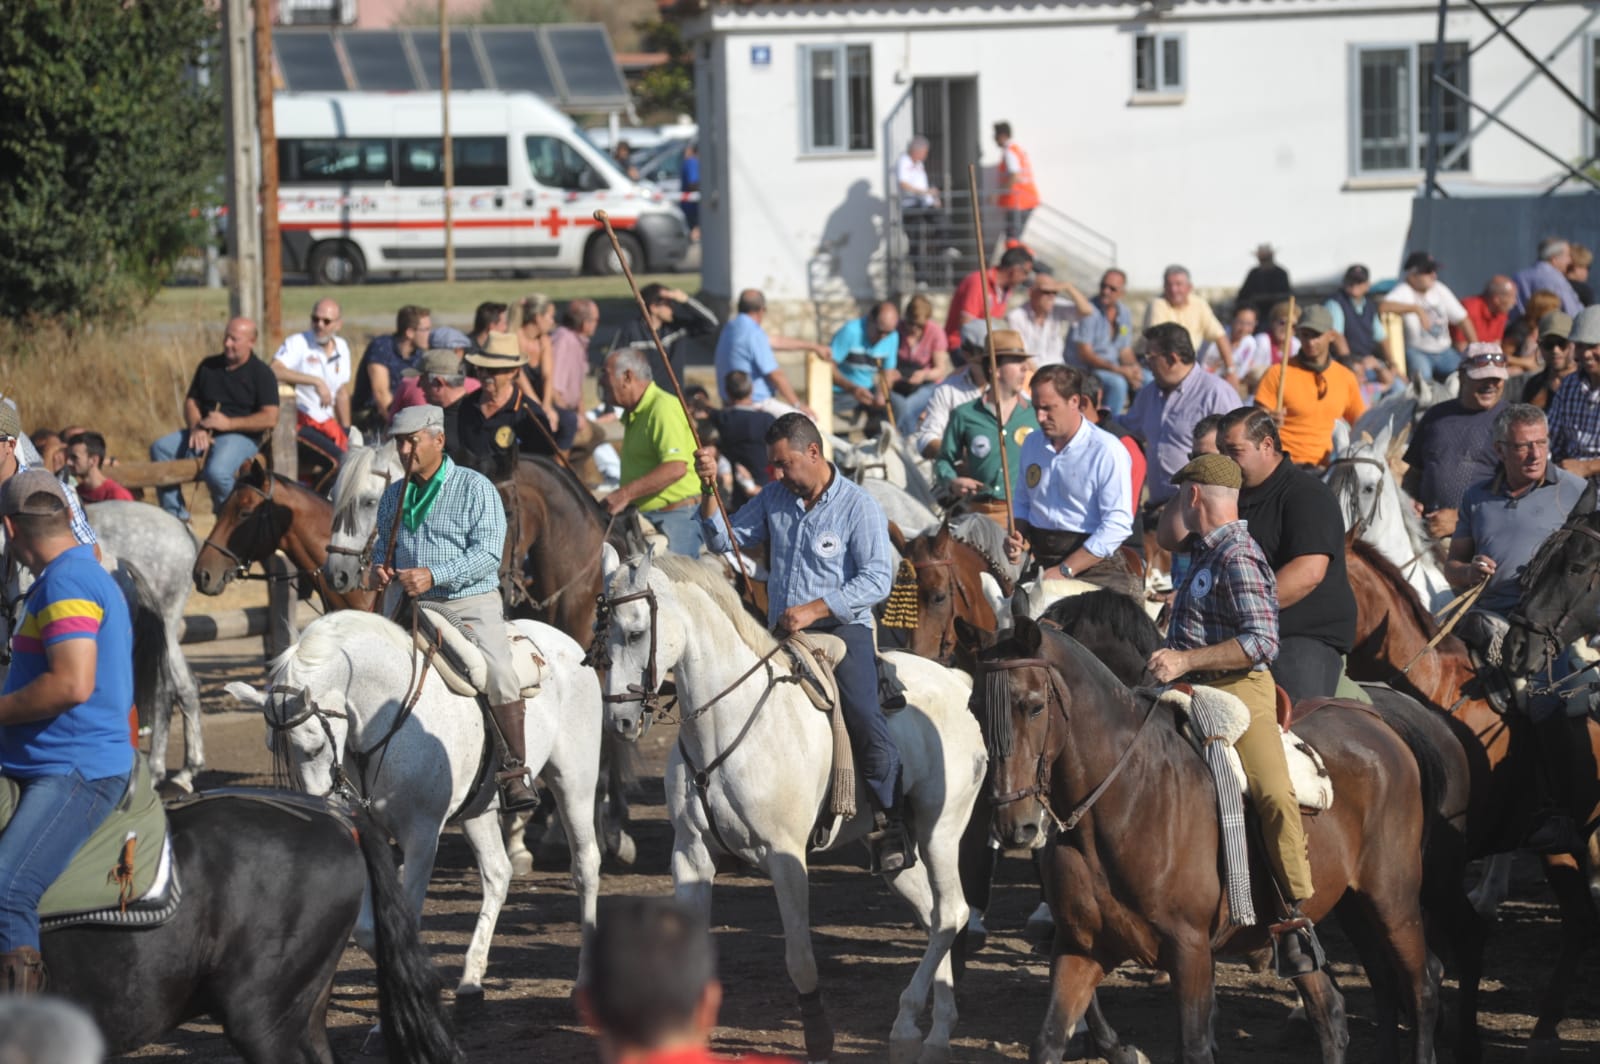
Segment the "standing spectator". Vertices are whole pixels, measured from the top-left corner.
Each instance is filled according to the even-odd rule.
[[[955,408],[981,394],[988,380],[986,356],[988,330],[992,327],[997,348],[1003,344],[1021,347],[1021,338],[1003,322],[992,319],[968,322],[961,330],[964,366],[939,383],[930,396],[914,438],[916,451],[931,460],[937,456],[949,418]]]
[[[692,139],[685,145],[679,168],[680,196],[680,207],[688,227],[691,242],[698,242],[700,238],[700,204],[701,162],[698,156],[697,143]]]
[[[221,353],[202,359],[194,375],[184,401],[185,427],[158,439],[148,448],[151,461],[168,461],[184,456],[205,456],[202,475],[217,513],[233,489],[236,471],[260,449],[261,437],[276,425],[279,405],[277,381],[271,369],[252,355],[257,326],[249,318],[236,318],[228,323]],[[174,484],[157,491],[162,508],[186,523],[190,516],[183,503],[180,487]]]
[[[711,335],[720,326],[717,317],[705,306],[681,290],[669,288],[659,283],[643,285],[640,294],[655,330],[679,380],[684,379],[689,339]],[[627,348],[639,351],[650,364],[653,379],[667,379],[667,373],[650,333],[650,328],[638,316],[630,316],[629,321],[612,337],[609,352]]]
[[[602,501],[609,512],[616,515],[631,504],[667,539],[670,551],[692,557],[699,555],[703,536],[695,510],[699,501],[700,483],[693,470],[694,438],[683,404],[654,384],[649,361],[635,348],[621,348],[608,355],[604,367],[609,393],[623,410],[625,431],[621,451],[620,486]]]
[[[552,334],[555,329],[556,308],[553,300],[541,293],[532,293],[520,303],[520,321],[516,335],[519,348],[527,360],[516,382],[523,395],[539,405],[552,432],[560,431],[559,418],[553,402],[553,353]]]
[[[1293,360],[1272,367],[1264,374],[1255,395],[1255,406],[1271,412],[1281,431],[1282,447],[1296,464],[1321,465],[1331,452],[1334,422],[1341,418],[1352,426],[1365,410],[1359,383],[1350,370],[1331,359],[1333,330],[1331,316],[1324,306],[1314,304],[1304,309],[1295,332],[1301,346]],[[1278,409],[1278,377],[1286,372],[1287,376],[1282,410]]]
[[[899,377],[894,386],[896,393],[902,397],[904,424],[899,426],[902,433],[909,436],[916,432],[925,408],[938,384],[953,372],[943,329],[932,325],[933,306],[926,296],[919,293],[910,297],[906,304],[899,327],[898,367]]]
[[[831,358],[832,352],[828,345],[784,337],[769,337],[763,327],[766,311],[765,295],[755,288],[741,291],[736,305],[737,315],[722,331],[715,348],[714,365],[719,389],[729,374],[736,370],[746,373],[752,381],[752,398],[755,405],[778,417],[794,408],[813,418],[813,412],[801,402],[776,359],[775,351],[804,351],[818,356]],[[725,403],[729,398],[725,393],[721,397]]]
[[[1590,270],[1594,259],[1594,252],[1583,245],[1573,244],[1570,246],[1571,260],[1566,271],[1566,276],[1580,302],[1587,307],[1595,304],[1595,295],[1589,281]]]
[[[1069,335],[1076,324],[1094,313],[1094,308],[1070,281],[1058,280],[1047,274],[1040,273],[1035,276],[1025,303],[1011,310],[1006,317],[1010,327],[1022,335],[1026,350],[1032,355],[1035,368],[1064,363]]]
[[[1153,386],[1141,389],[1121,423],[1144,439],[1146,456],[1150,468],[1147,512],[1156,510],[1177,492],[1171,477],[1191,459],[1196,423],[1209,416],[1224,414],[1240,406],[1238,393],[1228,381],[1199,369],[1188,332],[1173,322],[1147,330],[1145,361],[1153,375]]]
[[[1562,384],[1549,408],[1549,427],[1551,460],[1567,471],[1600,484],[1600,307],[1590,307],[1582,311],[1574,321],[1570,337],[1578,372]]]
[[[590,434],[587,420],[581,417],[583,398],[583,382],[589,367],[589,347],[598,328],[600,313],[596,302],[586,299],[576,299],[569,302],[560,324],[551,335],[552,379],[552,400],[563,429],[571,422],[575,438],[582,436],[584,443]]]
[[[1547,410],[1564,381],[1577,371],[1570,335],[1573,323],[1568,316],[1558,311],[1552,311],[1541,318],[1538,324],[1538,345],[1545,362],[1544,369],[1527,379],[1522,394],[1522,402]]]
[[[474,313],[474,323],[470,336],[473,346],[482,351],[490,333],[510,331],[509,320],[509,306],[504,303],[490,301],[479,304]]]
[[[1467,297],[1462,304],[1472,325],[1478,342],[1493,342],[1498,344],[1505,334],[1511,312],[1517,301],[1517,287],[1509,277],[1497,275],[1490,278],[1481,294]]]
[[[738,472],[741,468],[757,489],[770,481],[765,436],[776,419],[771,414],[757,408],[752,399],[753,383],[748,374],[736,370],[729,373],[721,388],[729,397],[729,403],[720,409],[710,411],[709,419],[716,432],[719,451],[734,467],[731,471],[735,484],[743,481]]]
[[[109,501],[135,501],[128,489],[106,475],[103,468],[107,453],[106,441],[99,432],[86,431],[72,437],[67,447],[67,467],[76,480],[76,490],[81,502],[87,504]]]
[[[1573,259],[1571,245],[1564,238],[1548,237],[1540,242],[1537,252],[1539,261],[1518,271],[1515,276],[1517,295],[1515,307],[1519,314],[1523,313],[1526,302],[1535,291],[1545,290],[1555,293],[1561,300],[1560,310],[1576,319],[1584,307],[1568,278],[1568,271]]]
[[[1287,300],[1293,292],[1288,272],[1275,261],[1275,251],[1270,243],[1262,243],[1256,250],[1257,265],[1249,271],[1235,299],[1235,307],[1250,306],[1257,312],[1258,317],[1264,314],[1276,303]]]
[[[413,365],[430,345],[431,313],[427,308],[407,304],[397,311],[395,332],[374,338],[366,349],[354,379],[352,403],[352,412],[358,423],[376,439],[393,416],[394,391],[398,386],[402,372]]]
[[[1189,332],[1192,345],[1197,351],[1207,339],[1216,343],[1223,375],[1238,382],[1234,369],[1232,345],[1227,333],[1206,301],[1195,296],[1189,271],[1181,265],[1170,265],[1163,273],[1163,295],[1152,300],[1146,311],[1143,328],[1147,331],[1151,326],[1174,321]]]
[[[342,318],[339,304],[326,298],[313,307],[310,328],[286,338],[274,357],[270,368],[279,381],[295,385],[297,440],[304,454],[312,456],[301,472],[308,483],[314,484],[338,467],[349,446],[348,430],[351,422],[350,384],[352,361],[347,343],[338,334]]]
[[[1133,350],[1133,327],[1130,313],[1121,301],[1126,288],[1126,273],[1113,267],[1102,275],[1096,297],[1090,301],[1090,311],[1073,327],[1066,362],[1093,375],[1101,384],[1105,404],[1115,415],[1125,409],[1131,389],[1140,387],[1144,382],[1144,370],[1139,366]]]
[[[1404,320],[1407,373],[1413,379],[1444,382],[1456,371],[1460,362],[1460,354],[1453,345],[1449,326],[1457,326],[1466,343],[1477,342],[1478,336],[1465,308],[1448,287],[1438,279],[1438,264],[1428,252],[1418,251],[1409,255],[1404,264],[1405,278],[1388,293],[1385,303],[1395,303],[1417,308],[1417,313],[1407,315]]]
[[[916,135],[896,162],[896,178],[902,223],[907,241],[911,267],[916,281],[924,284],[930,280],[932,263],[930,239],[941,203],[939,191],[931,186],[925,167],[930,145],[926,136]]]
[[[851,417],[858,409],[866,411],[870,422],[881,419],[889,403],[894,404],[897,423],[903,419],[903,399],[892,390],[898,378],[898,310],[892,302],[885,300],[875,303],[864,317],[851,320],[835,332],[831,342],[831,355],[833,360],[834,406],[836,412]]]
[[[1402,486],[1420,505],[1430,535],[1437,540],[1447,540],[1454,531],[1461,499],[1467,488],[1492,476],[1500,457],[1494,447],[1493,428],[1496,417],[1503,411],[1507,377],[1506,358],[1497,343],[1479,343],[1470,346],[1460,368],[1459,396],[1437,404],[1427,410],[1416,427],[1404,457],[1408,467]]]
[[[1005,236],[1008,241],[1020,241],[1031,213],[1039,204],[1040,198],[1028,154],[1013,140],[1010,122],[1000,121],[993,126],[994,140],[1002,153],[997,172],[998,205],[1005,213]]]
[[[1028,376],[1029,352],[1019,345],[1001,349],[997,340],[996,351],[998,374],[994,384],[979,397],[956,408],[947,423],[935,469],[936,478],[943,493],[964,509],[985,514],[1003,521],[1007,509],[1002,446],[1011,470],[1019,469],[1021,443],[1040,426],[1022,389]]]
[[[948,346],[952,352],[960,350],[962,327],[968,322],[982,319],[987,316],[1003,318],[1013,289],[1026,282],[1033,273],[1034,261],[1031,252],[1022,247],[1011,247],[1003,253],[997,265],[990,268],[986,278],[977,270],[967,275],[958,285],[950,301],[945,327]]]

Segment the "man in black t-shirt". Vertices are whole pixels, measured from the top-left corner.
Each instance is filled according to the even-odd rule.
[[[232,490],[237,470],[259,451],[263,436],[277,424],[279,406],[278,383],[270,367],[252,355],[257,333],[255,322],[241,316],[228,323],[221,353],[203,359],[195,373],[184,401],[185,427],[156,440],[149,448],[151,461],[166,461],[186,456],[206,456],[201,476],[211,495],[214,510],[219,512]],[[159,490],[160,505],[180,520],[189,521],[179,485]]]
[[[1470,486],[1492,478],[1500,462],[1493,443],[1493,424],[1504,406],[1508,373],[1506,357],[1495,342],[1471,344],[1459,370],[1459,396],[1429,408],[1415,429],[1404,457],[1409,467],[1402,488],[1420,504],[1431,538],[1446,541],[1454,534],[1461,497]]]
[[[1239,511],[1275,571],[1280,612],[1280,651],[1272,666],[1273,675],[1293,700],[1335,696],[1343,670],[1342,658],[1354,645],[1356,605],[1345,568],[1343,515],[1337,499],[1323,482],[1285,458],[1271,412],[1244,407],[1223,417],[1217,436],[1219,450],[1236,461],[1244,474]]]
[[[732,471],[734,484],[741,483],[740,466],[758,489],[770,481],[765,433],[776,419],[769,413],[755,407],[752,400],[753,384],[748,373],[735,369],[724,376],[723,389],[730,403],[721,409],[709,411],[709,419],[716,430],[718,451],[735,467]],[[735,493],[736,500],[743,493]]]

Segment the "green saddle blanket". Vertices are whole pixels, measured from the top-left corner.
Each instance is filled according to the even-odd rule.
[[[146,758],[137,756],[126,793],[106,819],[77,852],[65,871],[48,889],[40,904],[40,918],[45,925],[83,922],[83,916],[109,911],[114,914],[122,914],[152,896],[171,894],[172,864],[167,845],[168,826],[163,804],[155,790]],[[17,782],[0,776],[0,834],[14,814],[20,793]]]

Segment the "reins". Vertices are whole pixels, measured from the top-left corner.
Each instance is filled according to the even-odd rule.
[[[1490,577],[1486,575],[1480,581],[1438,610],[1435,616],[1442,618],[1449,614],[1449,619],[1441,624],[1440,628],[1411,659],[1407,664],[1396,673],[1394,678],[1406,676],[1414,665],[1443,641],[1462,618],[1469,612],[1488,584]]]

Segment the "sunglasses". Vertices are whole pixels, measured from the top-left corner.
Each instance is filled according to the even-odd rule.
[[[315,324],[331,324],[339,320],[335,317],[325,317],[313,315],[310,320]]]
[[[1463,360],[1462,365],[1477,368],[1488,366],[1507,366],[1507,357],[1502,353],[1490,353],[1469,356]]]
[[[1110,284],[1103,284],[1099,285],[1100,291],[1119,292],[1123,290],[1121,286]]]
[[[1540,338],[1539,345],[1540,349],[1550,350],[1567,347],[1571,344],[1568,338],[1559,336],[1554,334],[1550,334]]]

